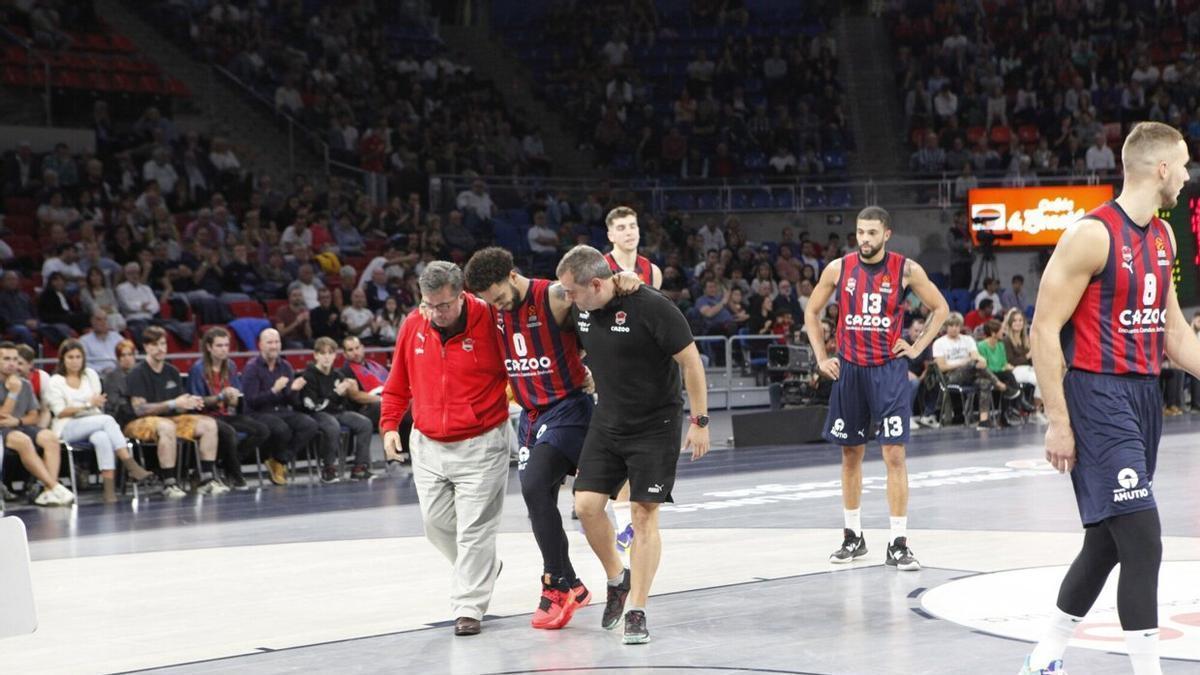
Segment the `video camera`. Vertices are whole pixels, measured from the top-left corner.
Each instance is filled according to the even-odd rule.
[[[811,348],[807,345],[787,344],[783,345],[773,344],[768,347],[767,358],[767,368],[769,373],[782,373],[805,376],[810,375],[814,367],[814,358]]]

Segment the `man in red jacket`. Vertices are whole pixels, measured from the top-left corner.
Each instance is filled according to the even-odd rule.
[[[410,445],[414,479],[427,538],[454,565],[450,600],[455,615],[455,635],[478,635],[501,566],[495,548],[507,479],[511,440],[506,393],[507,376],[493,314],[487,303],[465,292],[462,269],[450,262],[434,261],[427,266],[418,279],[427,320],[419,309],[407,317],[397,338],[392,367],[382,393],[380,428],[387,459],[398,459],[400,449],[399,423],[411,402],[414,422]]]

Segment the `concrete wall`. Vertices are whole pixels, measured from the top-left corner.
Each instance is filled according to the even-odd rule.
[[[93,129],[77,128],[36,127],[0,125],[0,151],[15,150],[19,142],[29,142],[33,151],[37,153],[52,152],[56,143],[64,142],[69,145],[73,153],[94,152],[95,136]]]

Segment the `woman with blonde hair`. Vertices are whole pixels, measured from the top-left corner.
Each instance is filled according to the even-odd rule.
[[[1041,391],[1035,376],[1030,357],[1030,340],[1026,317],[1020,309],[1012,308],[1006,313],[1003,324],[1003,341],[1009,364],[1013,366],[1012,374],[1018,383],[1032,385],[1034,389],[1034,404],[1036,411],[1033,418],[1040,424],[1046,424],[1047,420],[1043,412],[1043,403],[1041,399]]]
[[[131,479],[139,483],[151,479],[153,474],[139,465],[130,454],[127,441],[115,419],[103,411],[108,398],[102,391],[100,379],[95,370],[87,367],[85,350],[79,340],[67,339],[60,346],[58,364],[45,392],[46,403],[53,417],[51,428],[64,442],[89,442],[93,446],[102,478],[105,503],[116,502],[114,470],[116,457],[120,459]]]

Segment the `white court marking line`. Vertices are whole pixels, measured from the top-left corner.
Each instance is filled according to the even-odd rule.
[[[260,648],[278,649],[421,628],[448,619],[449,565],[422,537],[407,537],[182,550],[37,561],[32,568],[40,625],[37,633],[0,642],[6,672],[39,672],[49,663],[69,673],[97,673],[137,669],[254,653]],[[840,542],[840,533],[832,529],[664,529],[664,554],[654,591],[663,594],[843,569],[829,564],[827,556]],[[981,572],[1064,563],[1081,541],[1081,536],[1052,533],[909,530],[919,558],[928,566]],[[532,613],[540,590],[541,559],[530,532],[500,534],[497,548],[506,565],[487,613],[503,617]],[[603,589],[603,574],[579,532],[570,532],[573,562],[591,589]],[[1168,558],[1200,558],[1200,538],[1165,538]],[[871,552],[857,566],[882,564],[887,531],[866,530]],[[587,608],[570,630],[600,631],[592,622],[598,609]]]
[[[994,635],[1036,642],[1042,636],[1067,565],[1002,571],[957,579],[927,591],[921,598],[922,608],[939,618]],[[1200,560],[1164,562],[1160,571],[1159,593],[1160,655],[1166,657],[1200,661]],[[1105,651],[1127,652],[1116,608],[1116,590],[1118,574],[1113,573],[1092,610],[1076,631],[1070,646]]]

